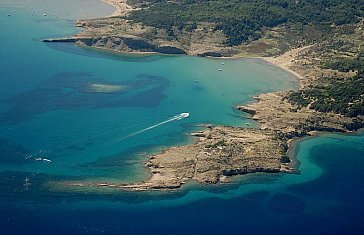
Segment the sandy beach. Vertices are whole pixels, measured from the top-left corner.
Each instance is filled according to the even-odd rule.
[[[301,89],[304,85],[306,80],[304,76],[301,74],[292,69],[292,68],[295,64],[296,59],[301,52],[311,47],[311,45],[303,47],[293,49],[279,56],[273,57],[260,57],[260,59],[262,59],[274,65],[279,67],[284,70],[298,77],[299,81],[299,86]]]
[[[109,16],[112,17],[119,16],[123,16],[125,15],[133,9],[130,5],[127,4],[127,0],[99,0],[105,3],[109,4],[115,7],[116,8],[115,12],[111,15]]]

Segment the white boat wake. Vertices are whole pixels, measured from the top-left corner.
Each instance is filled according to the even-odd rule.
[[[45,158],[38,157],[40,158],[36,158],[33,160],[37,161],[41,161],[49,163],[53,162],[49,159]]]
[[[185,119],[183,118],[188,118],[190,114],[188,113],[181,113],[167,120],[151,126],[139,131],[133,133],[123,138],[124,139],[140,134],[147,131],[155,128],[170,122]]]

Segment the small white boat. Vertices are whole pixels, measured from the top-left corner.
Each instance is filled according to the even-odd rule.
[[[222,71],[221,67],[220,69],[217,70]]]
[[[35,158],[35,161],[42,161],[50,163],[53,162],[49,159],[38,157],[40,158]]]
[[[44,12],[43,16],[47,16],[46,12],[45,14]]]
[[[188,113],[182,113],[179,115],[183,118],[185,118],[189,117],[190,114]]]

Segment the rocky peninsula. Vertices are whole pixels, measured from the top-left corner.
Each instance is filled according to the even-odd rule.
[[[256,102],[235,107],[248,114],[259,124],[259,128],[250,128],[206,125],[203,131],[190,134],[197,139],[194,144],[177,147],[171,147],[149,157],[144,166],[150,171],[150,177],[143,182],[130,184],[120,184],[104,182],[65,182],[65,185],[73,187],[104,187],[135,191],[172,189],[179,188],[188,181],[196,181],[203,184],[214,184],[222,182],[228,182],[231,176],[259,172],[275,173],[280,172],[293,172],[294,170],[289,164],[290,160],[287,154],[292,140],[322,132],[349,132],[354,131],[364,126],[364,119],[362,115],[348,116],[332,112],[322,112],[312,109],[310,105],[302,106],[290,101],[287,92],[276,92],[255,96]],[[349,56],[346,52],[340,49],[330,50],[334,40],[348,44],[350,40],[356,40],[360,42],[363,36],[360,32],[349,38],[337,33],[344,28],[334,29],[335,38],[311,41],[298,37],[295,42],[287,46],[285,39],[291,32],[286,28],[278,27],[266,31],[262,38],[253,42],[233,47],[224,46],[223,41],[227,38],[220,32],[208,30],[209,25],[200,25],[192,32],[184,32],[178,35],[176,40],[170,40],[163,30],[131,22],[115,15],[108,18],[78,21],[77,25],[86,29],[72,38],[47,40],[49,42],[62,42],[67,41],[76,43],[80,45],[126,53],[150,53],[183,54],[203,56],[227,57],[256,56],[281,68],[297,76],[300,84],[300,91],[322,84],[323,78],[333,78],[338,76],[347,77],[353,76],[356,72],[343,72],[322,68],[322,61],[329,57],[340,58],[344,55]],[[121,15],[131,11],[133,7],[125,7],[126,2],[121,2],[124,7],[118,7],[118,14]],[[360,51],[360,43],[350,46],[354,56]],[[107,1],[118,6],[119,1]],[[354,30],[359,30],[362,24],[357,24]]]

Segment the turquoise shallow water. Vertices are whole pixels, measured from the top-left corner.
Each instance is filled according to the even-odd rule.
[[[1,8],[13,8],[9,11],[8,9],[6,12],[7,14],[16,15],[17,11],[27,10],[30,15],[43,19],[47,19],[60,20],[58,19],[67,20],[88,19],[107,16],[112,14],[115,9],[110,5],[106,4],[101,1],[97,0],[1,0],[0,5]],[[46,17],[42,16],[46,13]]]
[[[215,60],[191,57],[159,56],[138,57],[122,56],[82,49],[71,44],[43,44],[38,39],[68,35],[78,31],[69,20],[79,13],[67,4],[62,12],[59,1],[45,1],[43,5],[34,0],[39,13],[32,16],[32,11],[21,1],[1,2],[0,9],[0,59],[0,173],[0,234],[127,234],[220,234],[224,233],[239,234],[243,232],[263,234],[269,233],[328,234],[343,233],[360,234],[363,229],[363,217],[360,213],[364,204],[362,200],[364,176],[360,168],[364,163],[364,135],[336,135],[332,134],[305,140],[298,144],[296,154],[300,162],[298,174],[278,175],[259,174],[238,178],[233,184],[213,186],[188,185],[183,190],[166,193],[86,192],[51,191],[48,182],[69,179],[128,181],[143,180],[147,175],[142,166],[144,155],[166,146],[183,144],[193,140],[184,135],[202,123],[233,125],[243,125],[250,120],[244,118],[244,114],[233,110],[232,105],[249,102],[256,93],[293,89],[297,85],[294,77],[275,67],[258,60],[223,60]],[[140,130],[167,120],[182,112],[190,112],[190,118],[171,122],[130,138],[125,137]],[[102,84],[124,87],[122,91],[110,93],[90,92],[91,84]],[[88,4],[83,16],[97,16],[96,8],[100,8],[95,1],[76,1],[76,5]],[[51,163],[34,160],[39,157],[50,159]],[[44,11],[51,12],[47,17],[42,16]],[[105,14],[112,9],[105,7]]]
[[[234,125],[242,125],[251,121],[243,118],[244,114],[235,111],[231,106],[249,101],[256,93],[282,89],[292,89],[295,85],[295,77],[259,60],[225,60],[223,66],[221,60],[206,59],[193,57],[156,56],[142,57],[131,57],[100,53],[80,48],[72,44],[44,44],[38,39],[70,33],[75,30],[68,21],[41,20],[35,16],[31,16],[28,10],[17,9],[16,15],[6,16],[7,9],[3,9],[1,23],[6,32],[1,35],[2,46],[1,57],[6,58],[2,65],[2,85],[0,95],[1,103],[0,124],[2,143],[14,157],[7,157],[0,166],[1,170],[17,170],[65,175],[96,177],[136,178],[135,169],[142,169],[132,153],[156,146],[168,146],[172,144],[181,144],[189,140],[183,134],[198,124],[208,123]],[[169,123],[144,133],[125,139],[128,135],[166,120],[182,112],[190,112],[190,118]],[[121,92],[89,92],[91,84],[102,84],[125,87]],[[34,160],[38,158],[51,159],[51,164]]]

